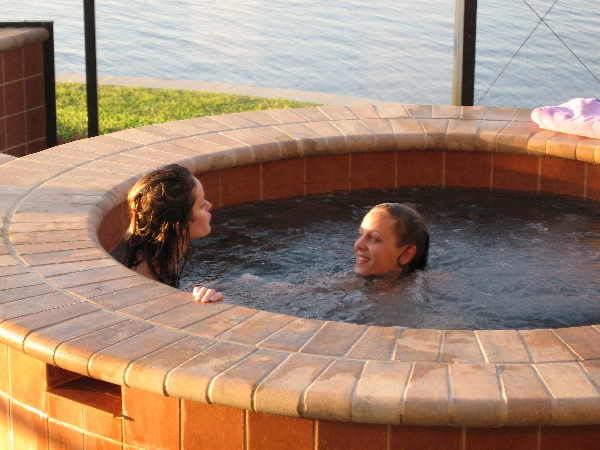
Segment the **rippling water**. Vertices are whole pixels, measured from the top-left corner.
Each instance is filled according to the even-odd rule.
[[[450,329],[538,328],[600,324],[600,309],[598,303],[600,259],[600,203],[522,193],[491,192],[482,190],[429,188],[406,189],[360,191],[238,205],[222,208],[213,213],[213,231],[209,237],[195,241],[189,253],[195,271],[182,279],[182,288],[190,290],[193,285],[211,283],[225,294],[227,301],[245,306],[303,317],[374,325]],[[386,201],[408,202],[420,212],[428,226],[431,242],[428,268],[397,282],[384,279],[366,280],[354,274],[353,246],[362,217],[371,206]]]
[[[367,2],[356,0],[243,0],[128,0],[96,0],[98,63],[100,74],[120,75],[225,82],[325,92],[409,103],[447,104],[451,103],[454,0],[371,0]],[[600,54],[597,50],[600,39],[600,2],[587,0],[506,0],[479,0],[475,101],[483,105],[532,107],[560,103],[575,97],[600,97]],[[55,0],[51,2],[32,0],[1,0],[0,21],[29,20],[54,20],[55,27],[56,65],[58,72],[84,72],[83,4],[81,0]],[[539,20],[528,4],[542,17],[552,7],[545,20],[561,39],[562,43],[543,23],[534,30]],[[501,72],[531,32],[530,37],[505,70]],[[590,71],[581,64],[565,46],[572,49]]]

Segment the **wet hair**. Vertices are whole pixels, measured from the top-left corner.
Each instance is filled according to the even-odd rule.
[[[180,277],[179,260],[184,257],[183,252],[189,242],[189,226],[194,219],[193,206],[196,200],[195,190],[196,180],[189,170],[179,165],[173,164],[149,173],[140,178],[129,191],[127,198],[130,209],[130,225],[126,245],[125,265],[133,269],[145,260],[151,273],[156,280],[174,287],[178,287]]]
[[[390,216],[390,218],[395,219],[394,231],[397,239],[396,247],[399,248],[405,245],[416,245],[416,253],[412,260],[404,268],[400,263],[400,256],[398,259],[398,265],[403,268],[406,273],[412,273],[417,270],[423,270],[427,266],[429,245],[429,234],[424,221],[420,215],[413,209],[404,204],[394,203],[385,203],[374,206],[371,210],[382,210],[387,212]]]

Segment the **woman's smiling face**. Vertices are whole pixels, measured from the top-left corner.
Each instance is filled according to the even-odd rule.
[[[397,249],[397,238],[394,231],[395,221],[387,212],[379,209],[376,209],[369,212],[364,218],[359,229],[359,236],[354,245],[354,250],[356,258],[355,273],[362,275],[376,275],[390,272],[403,270],[398,263],[400,255],[406,250],[405,245]]]

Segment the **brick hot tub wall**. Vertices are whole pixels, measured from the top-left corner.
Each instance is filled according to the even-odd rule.
[[[1,217],[0,268],[0,442],[11,442],[12,448],[159,449],[449,449],[502,448],[521,449],[596,448],[600,439],[600,333],[597,326],[556,329],[487,331],[402,329],[317,321],[258,311],[225,303],[203,305],[192,302],[191,295],[142,277],[115,262],[107,253],[121,237],[127,223],[123,203],[127,190],[141,174],[167,163],[181,163],[201,178],[208,198],[218,207],[241,202],[352,189],[419,185],[450,186],[542,192],[600,200],[600,141],[540,130],[529,118],[530,111],[504,108],[398,105],[361,106],[277,110],[218,116],[154,125],[70,143],[0,165],[0,211]]]
[[[46,28],[0,28],[0,164],[6,159],[6,155],[19,157],[46,149],[46,111],[44,85],[44,67],[43,42],[50,36]]]

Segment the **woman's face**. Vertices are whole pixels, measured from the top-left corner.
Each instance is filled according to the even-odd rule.
[[[394,271],[401,271],[402,269],[398,264],[398,260],[401,254],[406,250],[406,246],[399,248],[396,247],[397,239],[394,232],[395,219],[391,218],[387,212],[377,209],[369,212],[364,218],[359,229],[359,236],[354,245],[354,250],[356,258],[355,273],[363,275],[376,275],[383,274]]]
[[[209,211],[212,209],[212,204],[204,198],[204,191],[200,181],[196,179],[196,184],[195,191],[196,199],[193,208],[194,219],[189,226],[189,234],[190,240],[201,238],[206,236],[210,233],[211,229],[210,223],[211,215]]]

